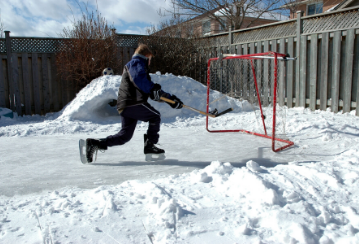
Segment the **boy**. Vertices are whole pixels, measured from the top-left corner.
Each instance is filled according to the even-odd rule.
[[[152,155],[159,155],[158,159],[165,159],[164,155],[165,151],[155,146],[159,139],[160,121],[160,113],[147,102],[149,96],[153,101],[162,102],[161,97],[165,97],[174,101],[174,104],[168,104],[175,109],[181,109],[183,105],[182,101],[174,95],[164,92],[159,84],[153,83],[149,75],[149,67],[153,54],[146,44],[140,44],[136,50],[131,60],[125,66],[123,71],[122,78],[118,94],[117,105],[117,109],[120,114],[122,123],[122,128],[118,133],[99,140],[90,138],[86,139],[86,156],[88,164],[93,162],[93,154],[99,150],[107,150],[108,147],[126,144],[132,137],[138,120],[150,123],[146,134],[144,136],[144,152],[147,161],[157,160]]]

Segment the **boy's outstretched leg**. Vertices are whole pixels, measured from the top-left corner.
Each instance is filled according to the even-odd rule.
[[[145,160],[148,161],[153,161],[164,160],[165,158],[165,154],[164,156],[165,151],[155,146],[153,142],[152,142],[148,139],[147,134],[144,134],[144,153],[146,156]]]

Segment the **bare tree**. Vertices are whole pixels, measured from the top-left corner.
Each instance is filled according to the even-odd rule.
[[[87,7],[82,12],[81,20],[74,19],[72,27],[65,28],[60,36],[65,38],[61,46],[61,50],[57,55],[57,68],[62,78],[74,83],[77,90],[82,88],[95,78],[101,75],[104,68],[109,67],[113,68],[116,73],[120,72],[119,63],[117,59],[117,51],[116,36],[114,27],[109,25],[97,8],[96,12],[90,12]]]
[[[202,39],[200,35],[194,31],[193,22],[189,22],[188,16],[182,16],[176,9],[170,18],[162,21],[157,25],[153,25],[147,29],[147,37],[143,38],[143,42],[150,46],[150,48],[154,51],[155,56],[151,62],[151,69],[155,71],[160,71],[163,73],[171,73],[175,75],[184,75],[195,79],[200,80],[206,70],[207,60],[204,53],[199,53],[199,46],[208,46],[208,39]]]
[[[172,15],[176,14],[177,16],[193,18],[204,14],[209,18],[217,21],[221,25],[222,29],[226,29],[228,24],[234,28],[232,29],[237,29],[250,27],[254,22],[260,18],[269,17],[279,20],[278,16],[281,16],[277,12],[283,12],[285,11],[281,6],[291,0],[267,0],[263,1],[259,0],[171,0],[173,5],[173,9],[162,9],[160,12],[161,15],[171,14]],[[244,21],[246,17],[250,17],[248,21]]]

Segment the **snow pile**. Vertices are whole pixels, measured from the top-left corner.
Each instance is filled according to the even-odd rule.
[[[64,189],[34,196],[18,196],[0,199],[0,211],[3,215],[1,226],[0,239],[5,240],[9,243],[38,242],[44,241],[62,243],[68,242],[145,243],[149,237],[155,243],[226,243],[230,242],[247,243],[359,243],[359,218],[358,209],[359,181],[358,158],[351,162],[343,161],[341,156],[336,161],[315,163],[293,163],[273,168],[260,167],[256,162],[250,160],[244,168],[235,168],[229,163],[213,162],[203,169],[180,175],[175,175],[152,181],[128,181],[116,186],[101,186],[92,190]],[[358,150],[350,153],[358,155]]]
[[[64,108],[59,117],[60,120],[75,120],[92,121],[100,123],[110,120],[120,120],[115,107],[109,107],[108,102],[113,99],[117,99],[117,95],[121,80],[121,76],[103,76],[94,80],[79,92],[74,100]],[[163,90],[178,97],[187,105],[203,111],[206,111],[206,97],[207,87],[188,77],[176,76],[169,74],[161,75],[159,71],[155,74],[151,74],[152,81],[161,85]],[[183,117],[192,117],[199,114],[187,109],[175,110],[165,103],[161,103],[155,102],[149,99],[149,103],[161,112],[162,118],[174,118],[178,116]],[[220,102],[216,103],[217,109],[221,111],[230,107],[234,108],[235,113],[243,109],[243,104],[234,99],[229,97],[224,97]],[[211,100],[217,99],[224,95],[216,91],[211,91]]]
[[[103,76],[99,78],[94,80],[84,88],[76,95],[75,99],[68,104],[60,113],[59,119],[72,120],[77,120],[94,121],[101,122],[102,118],[112,116],[118,115],[117,111],[109,106],[108,103],[111,99],[117,99],[117,95],[120,83],[121,76]]]

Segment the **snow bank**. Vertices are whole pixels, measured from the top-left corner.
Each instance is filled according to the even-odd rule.
[[[343,161],[341,156],[335,161],[315,163],[293,163],[268,169],[252,161],[247,162],[246,167],[236,168],[229,163],[213,162],[203,169],[180,175],[175,175],[152,181],[128,181],[118,186],[101,186],[93,190],[65,189],[35,196],[18,196],[11,198],[1,198],[0,203],[0,210],[2,214],[0,239],[13,243],[51,241],[58,243],[68,242],[145,243],[149,238],[155,243],[226,243],[230,242],[241,243],[359,243],[359,210],[357,197],[359,193],[359,174],[357,158],[351,162]],[[357,155],[359,150],[350,153]],[[27,218],[26,222],[18,221]]]
[[[74,100],[65,107],[59,114],[59,119],[71,121],[75,120],[92,121],[102,123],[109,120],[120,120],[115,107],[109,107],[108,102],[113,99],[117,99],[117,95],[121,80],[121,76],[103,76],[94,80],[79,92]],[[174,94],[182,100],[187,105],[203,111],[206,111],[206,97],[207,87],[189,77],[177,76],[170,74],[161,75],[158,71],[156,74],[150,74],[153,82],[160,84],[163,90],[169,93]],[[188,109],[174,110],[168,104],[155,102],[149,99],[149,103],[161,112],[162,118],[167,119],[179,117],[192,117],[199,114]],[[221,111],[231,107],[237,112],[243,110],[243,104],[232,98],[226,96],[216,103],[216,108]],[[224,95],[216,91],[210,91],[211,100],[219,98]]]

